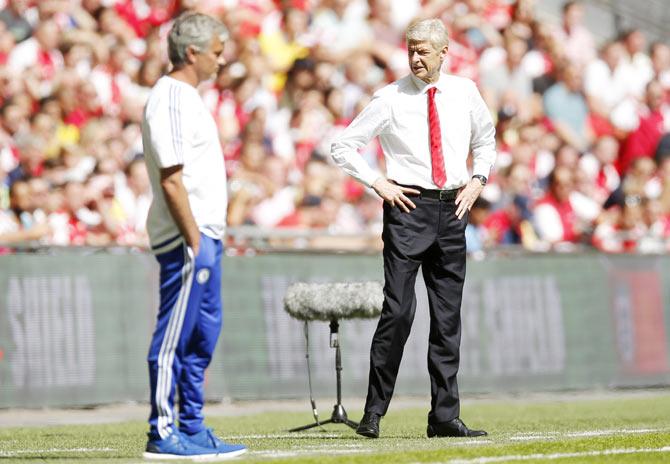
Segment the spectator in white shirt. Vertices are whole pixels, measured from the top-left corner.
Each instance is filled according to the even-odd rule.
[[[569,1],[564,4],[563,9],[562,27],[556,31],[556,37],[563,45],[566,55],[574,66],[582,67],[586,65],[594,59],[596,55],[594,41],[592,35],[583,24],[584,7],[581,1]]]
[[[117,195],[118,200],[123,211],[125,222],[122,228],[123,237],[127,244],[144,246],[148,245],[148,237],[146,229],[146,222],[152,198],[151,188],[145,163],[142,157],[137,157],[128,164],[125,170],[126,178],[126,185],[123,185]]]
[[[50,95],[53,90],[52,86],[57,75],[63,66],[63,57],[58,48],[61,39],[58,26],[53,20],[47,20],[39,23],[35,29],[34,36],[22,42],[13,48],[8,58],[7,66],[14,73],[18,74],[27,73],[25,77],[29,80],[27,87],[34,93],[34,98],[40,98]]]
[[[634,97],[634,80],[630,67],[625,63],[626,51],[622,43],[614,40],[604,45],[601,52],[601,58],[589,64],[585,69],[584,82],[584,88],[591,111],[624,130],[634,129],[636,123],[634,111],[634,103],[629,101]]]
[[[670,91],[670,45],[663,42],[654,42],[650,48],[651,61],[652,61],[653,76],[660,81],[666,91]]]
[[[619,185],[620,181],[620,177],[615,165],[619,151],[619,143],[616,138],[609,136],[604,136],[596,140],[592,149],[581,157],[579,161],[579,168],[589,177],[594,189],[592,198],[602,204]]]
[[[626,55],[624,61],[629,70],[631,77],[632,92],[636,97],[641,98],[644,96],[646,84],[653,78],[653,71],[651,59],[645,52],[647,41],[643,33],[637,29],[632,29],[625,32],[622,36],[622,41],[626,51]]]
[[[344,62],[350,55],[372,39],[373,34],[369,24],[365,21],[367,10],[366,2],[359,0],[329,0],[323,2],[322,7],[315,12],[311,30],[318,39],[319,53],[331,60],[338,62]]]

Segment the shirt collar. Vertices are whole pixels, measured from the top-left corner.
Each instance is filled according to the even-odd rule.
[[[428,84],[410,72],[410,77],[415,86],[420,93],[426,93],[430,88],[435,87],[441,92],[444,92],[446,88],[446,84],[444,74],[440,72],[440,76],[437,82],[432,84]]]

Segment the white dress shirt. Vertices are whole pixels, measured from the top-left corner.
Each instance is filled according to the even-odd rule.
[[[432,182],[432,169],[429,137],[427,89],[437,87],[435,101],[440,120],[443,155],[447,180],[444,189],[453,189],[461,187],[469,181],[467,159],[469,152],[473,152],[473,173],[488,177],[496,156],[495,141],[495,131],[491,116],[473,81],[465,78],[442,74],[436,84],[427,84],[412,73],[376,91],[370,102],[342,133],[331,146],[331,157],[347,173],[369,187],[382,175],[367,164],[357,151],[378,135],[386,160],[386,177],[398,183],[432,189],[439,188]]]

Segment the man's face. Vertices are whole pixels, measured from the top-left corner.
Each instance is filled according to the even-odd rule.
[[[9,5],[16,13],[21,14],[25,12],[27,10],[28,6],[28,1],[26,0],[10,0]]]
[[[564,14],[564,21],[566,25],[569,28],[579,25],[582,23],[584,12],[583,7],[579,4],[573,4]]]
[[[664,91],[662,85],[658,82],[653,81],[648,85],[646,93],[646,101],[648,106],[652,111],[656,111],[662,106],[664,98]]]
[[[35,37],[39,43],[41,47],[45,50],[49,50],[57,48],[59,44],[60,40],[59,30],[57,24],[52,21],[45,21],[39,26],[35,32]]]
[[[659,72],[670,68],[670,47],[664,44],[660,44],[655,47],[652,56],[652,63],[655,71]]]
[[[0,119],[1,126],[7,130],[10,134],[14,134],[18,132],[25,124],[24,113],[20,107],[11,103],[4,111],[4,115]]]
[[[30,192],[30,188],[26,182],[19,181],[11,188],[10,203],[11,207],[20,211],[32,211],[32,202]]]
[[[198,76],[200,82],[214,78],[218,72],[221,66],[225,65],[225,59],[223,55],[224,47],[222,42],[219,37],[215,36],[212,40],[208,48],[204,50],[195,53],[195,65]]]
[[[574,179],[570,170],[566,168],[557,168],[561,170],[555,174],[555,178],[551,187],[554,197],[560,202],[567,202],[574,187]]]
[[[570,66],[566,68],[563,75],[564,81],[568,89],[572,92],[580,92],[582,89],[582,79],[579,71],[575,66]]]
[[[43,208],[45,205],[48,198],[49,190],[49,185],[44,179],[40,178],[32,178],[27,182],[29,187],[30,192],[30,196],[33,202],[34,207],[39,208]]]
[[[411,71],[415,76],[426,82],[435,82],[439,76],[440,68],[443,61],[446,55],[448,47],[437,50],[429,40],[423,41],[410,41],[408,44],[408,58]]]
[[[641,31],[634,31],[629,34],[626,40],[626,44],[630,51],[633,53],[644,51],[646,47],[646,38]]]

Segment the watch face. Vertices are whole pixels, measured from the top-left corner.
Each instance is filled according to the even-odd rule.
[[[477,178],[481,183],[482,185],[486,185],[487,180],[486,177],[485,177],[481,175],[474,175],[473,178]]]

